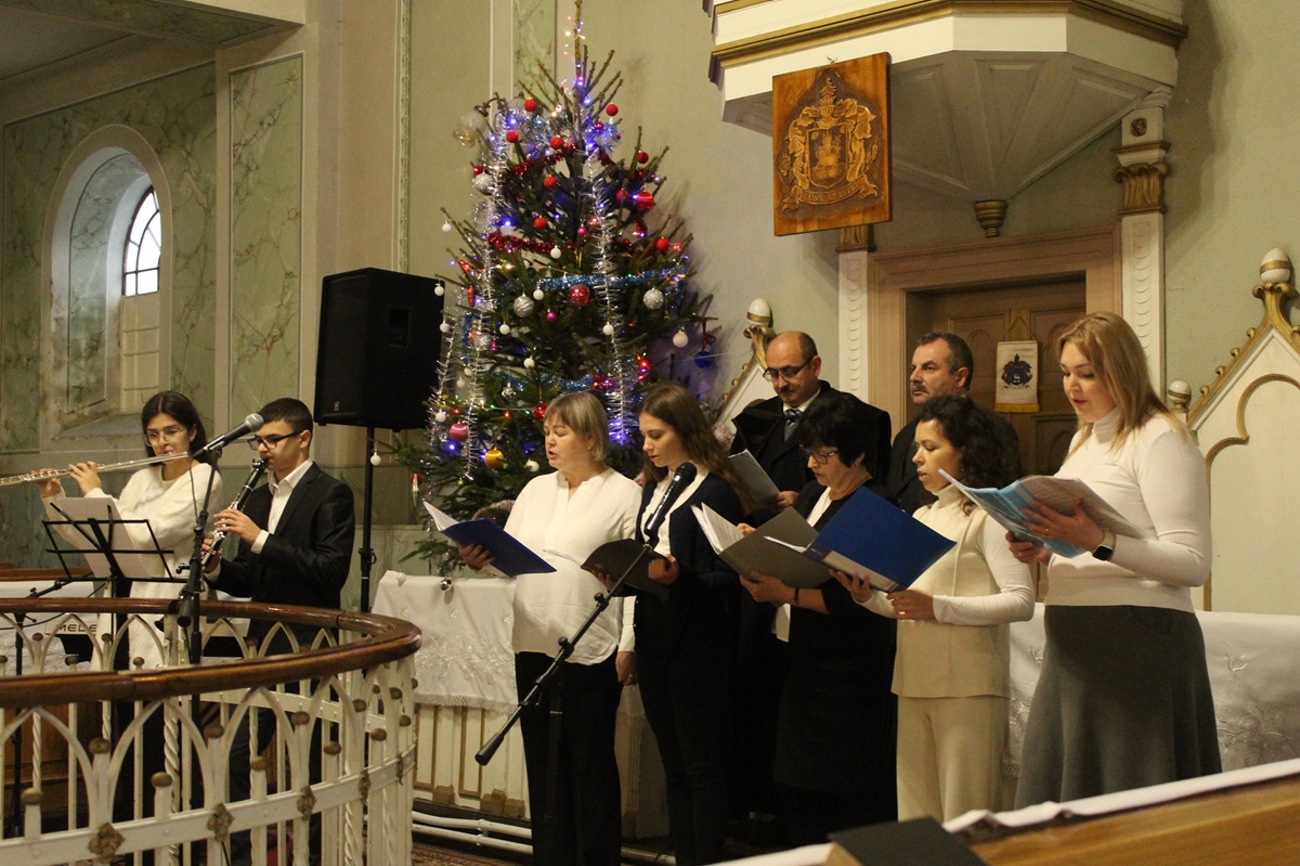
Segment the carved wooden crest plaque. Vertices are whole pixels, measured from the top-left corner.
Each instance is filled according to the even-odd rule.
[[[891,218],[889,164],[888,86],[889,54],[883,53],[822,67],[773,77],[775,235],[783,235],[887,221]]]

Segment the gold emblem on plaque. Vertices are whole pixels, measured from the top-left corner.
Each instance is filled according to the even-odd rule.
[[[828,71],[822,74],[814,88],[815,98],[801,109],[787,127],[778,159],[778,170],[784,182],[784,192],[780,201],[780,210],[792,210],[804,204],[819,206],[839,203],[856,196],[867,199],[877,195],[878,188],[871,178],[871,169],[880,157],[881,135],[872,129],[877,117],[866,104],[853,94],[835,73]]]

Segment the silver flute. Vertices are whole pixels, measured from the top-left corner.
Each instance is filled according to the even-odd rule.
[[[252,469],[248,478],[235,499],[228,507],[229,509],[240,510],[260,479],[266,468],[266,460],[259,459],[252,462]],[[201,557],[201,568],[205,568],[209,561],[215,556],[219,556],[221,547],[227,534],[225,531],[217,531],[213,533],[211,546]]]
[[[121,462],[96,466],[97,473],[102,474],[180,459],[188,458],[189,454],[185,452],[172,454],[160,455]],[[0,487],[3,487],[69,476],[71,469],[51,469],[49,470],[37,470],[17,475],[0,478]]]

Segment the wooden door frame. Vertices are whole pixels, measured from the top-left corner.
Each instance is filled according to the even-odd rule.
[[[1035,280],[1084,277],[1087,312],[1122,310],[1122,273],[1120,225],[1110,224],[1083,229],[1024,237],[1000,238],[968,244],[868,255],[865,284],[866,339],[849,345],[849,349],[871,350],[866,368],[869,401],[890,413],[897,427],[903,425],[910,404],[906,388],[907,366],[911,351],[906,334],[906,300],[909,293],[956,289],[1002,288],[1008,283]],[[854,364],[855,359],[842,359],[842,363]]]

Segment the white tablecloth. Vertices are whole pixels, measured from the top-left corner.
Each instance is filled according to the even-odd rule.
[[[510,580],[481,578],[457,579],[444,591],[442,578],[388,572],[380,582],[374,610],[411,621],[421,628],[425,639],[416,657],[417,699],[423,703],[509,711],[516,705],[511,645],[513,586]],[[1300,675],[1300,617],[1204,612],[1198,614],[1203,629],[1225,770],[1300,758]],[[1012,624],[1009,774],[1018,775],[1025,725],[1043,660],[1043,606],[1038,604],[1032,621]],[[1120,652],[1123,648],[1099,647],[1097,652]]]
[[[416,701],[427,705],[468,707],[508,712],[516,706],[513,657],[511,649],[513,581],[507,579],[463,578],[445,582],[441,577],[408,575],[389,570],[380,581],[373,607],[375,612],[408,620],[420,628],[424,639],[415,659]]]

